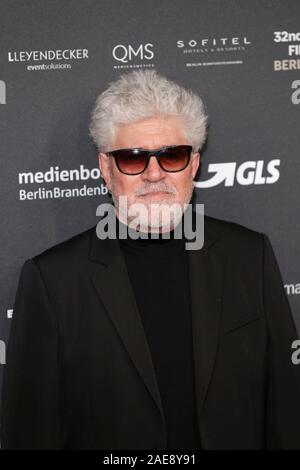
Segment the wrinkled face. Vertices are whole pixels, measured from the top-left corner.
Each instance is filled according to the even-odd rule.
[[[164,231],[164,224],[160,215],[161,209],[158,208],[174,205],[183,207],[190,202],[194,188],[193,181],[200,163],[200,153],[193,153],[187,167],[182,171],[170,173],[163,170],[155,157],[151,156],[148,166],[143,173],[136,175],[127,175],[120,172],[117,167],[113,157],[100,152],[99,157],[99,167],[108,188],[112,195],[116,211],[119,219],[124,221],[124,213],[119,203],[119,196],[126,196],[127,208],[136,203],[141,203],[145,205],[148,215],[141,220],[142,231],[149,231],[153,232]],[[110,151],[125,148],[143,148],[148,150],[157,149],[164,146],[190,144],[184,136],[181,122],[175,117],[153,117],[139,122],[118,126],[114,142],[111,146]],[[171,210],[172,221],[169,227],[174,228],[181,218],[178,212],[176,217]]]

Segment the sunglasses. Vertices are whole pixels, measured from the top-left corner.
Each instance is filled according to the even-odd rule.
[[[161,168],[167,172],[176,172],[184,170],[187,166],[190,160],[192,150],[192,146],[188,145],[178,145],[176,146],[167,146],[154,150],[147,150],[140,148],[136,148],[120,149],[112,151],[106,153],[106,155],[114,157],[117,166],[120,172],[129,175],[135,175],[143,173],[146,169],[149,163],[151,156],[155,156]]]

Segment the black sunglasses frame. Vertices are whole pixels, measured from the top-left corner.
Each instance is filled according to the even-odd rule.
[[[155,156],[161,168],[165,171],[171,173],[182,171],[187,167],[190,161],[191,155],[193,148],[191,145],[177,145],[175,146],[165,146],[158,149],[151,150],[147,150],[142,148],[127,148],[119,149],[112,151],[105,152],[107,156],[114,157],[117,167],[121,173],[132,176],[138,175],[143,173],[147,168],[151,157]],[[143,170],[137,173],[129,173],[125,172],[120,168],[117,156],[117,152],[121,151],[130,151],[132,152],[141,151],[146,154],[147,157],[145,161],[145,166]],[[185,166],[179,170],[168,170],[164,169],[159,158],[161,153],[169,149],[175,149],[180,147],[184,147],[188,152],[188,157],[187,162]]]

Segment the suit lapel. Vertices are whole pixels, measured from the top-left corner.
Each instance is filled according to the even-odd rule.
[[[114,325],[133,363],[162,416],[164,416],[159,390],[152,359],[128,274],[124,257],[121,251],[118,240],[111,239],[99,240],[94,229],[91,233],[89,259],[94,262],[98,263],[91,277],[92,282]],[[218,342],[218,335],[220,323],[220,317],[224,271],[224,259],[213,247],[218,238],[217,234],[209,228],[208,221],[206,217],[204,228],[204,246],[199,250],[188,250],[193,334],[193,342],[196,394],[197,399],[198,419],[200,424],[203,406],[213,368]]]
[[[90,255],[90,259],[102,263],[92,275],[92,281],[98,294],[106,309],[129,355],[141,378],[148,390],[163,417],[163,410],[157,381],[151,356],[146,337],[128,274],[125,261],[121,251],[117,240],[99,240],[96,235],[96,230],[91,234]]]
[[[222,256],[211,246],[216,240],[215,236],[207,229],[205,232],[205,243],[202,249],[189,252],[190,285],[192,314],[192,326],[194,355],[195,381],[197,401],[198,417],[199,424],[201,423],[201,419],[203,407],[209,384],[212,373],[217,350],[221,319],[222,289],[223,283],[225,262]]]

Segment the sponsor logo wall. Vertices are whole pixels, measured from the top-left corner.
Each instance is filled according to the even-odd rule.
[[[153,68],[199,93],[203,99],[209,115],[209,138],[201,157],[201,168],[195,182],[196,202],[205,204],[205,214],[239,223],[268,234],[275,250],[286,290],[296,323],[300,330],[300,215],[299,211],[300,177],[299,125],[300,119],[300,1],[276,2],[269,0],[186,0],[142,1],[121,2],[114,0],[77,0],[57,3],[47,0],[30,0],[25,2],[2,2],[0,6],[0,181],[1,240],[0,329],[0,390],[15,294],[21,267],[25,260],[97,223],[96,209],[99,203],[111,201],[97,165],[97,153],[88,136],[89,117],[96,97],[118,74],[135,69]]]

